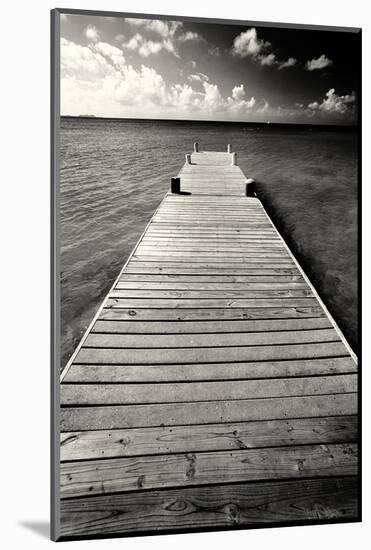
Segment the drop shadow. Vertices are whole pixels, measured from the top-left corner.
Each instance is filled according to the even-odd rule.
[[[190,192],[182,191],[178,191],[180,192],[173,193],[171,194],[180,195],[192,195],[192,193]]]
[[[31,531],[35,533],[41,537],[42,538],[50,540],[50,523],[46,521],[19,521],[18,525]]]

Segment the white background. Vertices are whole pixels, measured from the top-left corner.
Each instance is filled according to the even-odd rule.
[[[39,548],[54,544],[48,540],[49,496],[49,175],[49,75],[50,39],[49,10],[56,7],[155,13],[206,17],[363,27],[364,31],[364,141],[363,208],[365,221],[363,261],[364,269],[364,423],[368,429],[364,434],[364,502],[364,524],[352,524],[182,535],[65,543],[71,548],[125,547],[131,550],[181,548],[211,545],[218,548],[246,545],[260,548],[291,549],[335,548],[348,550],[353,546],[365,549],[367,537],[371,541],[370,516],[370,453],[369,420],[370,406],[367,337],[371,337],[369,315],[371,303],[367,285],[369,278],[368,238],[371,232],[367,208],[370,204],[369,178],[370,174],[370,72],[365,66],[370,64],[370,17],[365,0],[339,1],[312,0],[308,2],[280,0],[218,2],[210,0],[164,1],[72,0],[58,4],[48,0],[23,0],[16,2],[5,1],[1,9],[1,39],[0,132],[2,157],[0,190],[1,222],[1,277],[2,309],[0,313],[1,327],[1,452],[1,542],[4,548]]]

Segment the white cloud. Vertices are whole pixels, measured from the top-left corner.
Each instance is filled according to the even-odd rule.
[[[194,81],[195,82],[200,82],[200,83],[209,81],[209,77],[203,73],[199,72],[199,73],[192,74],[187,77],[190,82]]]
[[[181,42],[190,42],[188,41],[195,42],[201,42],[205,40],[200,34],[196,32],[189,31],[180,35],[179,34],[178,40]]]
[[[279,62],[278,69],[280,70],[286,68],[291,67],[296,65],[297,61],[295,58],[291,57],[290,57],[285,61],[283,61]]]
[[[305,69],[309,71],[318,70],[320,70],[327,67],[332,65],[333,63],[332,61],[323,54],[318,58],[313,58],[312,60],[308,60],[305,66]]]
[[[263,103],[261,105],[257,110],[257,112],[262,113],[264,113],[268,111],[269,107],[269,102],[265,99],[263,99]]]
[[[291,57],[284,61],[279,61],[276,56],[276,54],[271,51],[271,43],[258,38],[257,32],[255,28],[251,28],[246,31],[239,34],[234,40],[232,50],[232,54],[243,58],[249,57],[263,66],[272,66],[277,65],[279,69],[294,66],[296,63],[296,58]]]
[[[122,47],[129,50],[136,51],[143,57],[147,57],[153,54],[156,54],[163,50],[167,51],[178,57],[178,55],[175,49],[172,41],[168,39],[164,39],[160,41],[149,40],[139,33],[137,33],[126,43],[122,43]]]
[[[327,91],[321,103],[315,101],[308,104],[308,108],[312,111],[320,111],[326,113],[334,113],[342,115],[354,113],[355,109],[355,104],[356,100],[355,93],[348,94],[340,96],[336,93],[334,88]]]
[[[181,22],[175,21],[151,20],[146,20],[144,26],[146,29],[154,32],[165,38],[173,37],[177,30],[181,28],[183,24]]]
[[[242,85],[237,85],[233,88],[232,93],[232,97],[227,98],[228,109],[231,114],[235,116],[240,115],[243,111],[247,111],[251,109],[255,106],[256,102],[254,96],[247,100],[245,99],[246,95],[243,83]]]
[[[270,54],[258,56],[260,62],[264,67],[264,65],[269,66],[273,65],[277,63],[276,59],[275,54],[271,53]]]
[[[312,102],[308,104],[308,108],[312,110],[317,110],[320,106],[320,105],[317,101],[313,101],[315,102]]]
[[[243,100],[246,94],[245,95],[244,85],[242,84],[238,86],[235,86],[232,91],[232,98],[235,100],[239,101]]]
[[[119,34],[115,36],[115,41],[118,42],[123,42],[125,39],[125,35],[123,34]]]
[[[246,97],[244,85],[240,84],[233,87],[230,97],[225,98],[217,84],[209,81],[208,75],[199,72],[189,75],[189,80],[196,82],[202,86],[197,90],[189,83],[167,85],[163,76],[154,69],[143,64],[137,69],[126,62],[122,50],[108,43],[100,41],[90,43],[88,46],[82,46],[66,39],[61,39],[61,94],[63,114],[94,114],[98,116],[134,116],[161,116],[178,117],[199,114],[200,117],[219,116],[224,119],[242,117],[255,110],[256,102],[255,97]]]
[[[85,35],[88,39],[89,40],[94,42],[100,40],[100,36],[98,31],[96,27],[92,25],[88,25],[85,30]]]
[[[99,53],[109,59],[115,65],[121,66],[125,64],[125,59],[122,50],[105,42],[98,42],[91,46],[94,51]]]
[[[257,57],[262,51],[270,46],[270,43],[259,39],[255,28],[251,28],[246,31],[241,33],[234,39],[232,51],[233,54],[242,57]]]
[[[89,47],[79,45],[62,38],[61,41],[61,77],[72,77],[84,81],[96,81],[104,78],[111,72],[113,68],[107,61],[98,51],[94,51]]]

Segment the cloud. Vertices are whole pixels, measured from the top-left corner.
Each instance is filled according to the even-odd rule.
[[[85,35],[87,39],[94,42],[100,40],[100,36],[98,31],[96,27],[92,25],[88,25],[85,30]]]
[[[313,58],[312,60],[308,60],[305,66],[306,71],[320,70],[332,65],[333,63],[332,61],[323,54],[318,58]]]
[[[234,40],[232,50],[232,55],[244,58],[250,57],[253,60],[263,66],[272,66],[277,65],[279,70],[281,69],[294,66],[297,62],[295,58],[291,57],[283,61],[279,61],[276,56],[276,54],[271,51],[271,43],[258,38],[257,32],[255,28],[251,28],[246,31],[239,34]]]
[[[261,105],[260,106],[257,110],[257,112],[262,113],[266,113],[268,111],[269,107],[269,102],[264,98]]]
[[[291,57],[290,57],[285,61],[283,61],[279,62],[278,69],[280,70],[286,68],[292,67],[296,65],[297,61],[295,58]]]
[[[190,82],[200,82],[200,83],[209,81],[210,80],[208,76],[203,73],[199,72],[199,73],[192,74],[187,77]]]
[[[181,42],[202,42],[206,40],[199,34],[200,33],[189,31],[178,36],[178,40]]]
[[[125,64],[125,59],[122,50],[105,42],[98,42],[91,46],[94,51],[99,53],[110,60],[113,63],[111,64],[120,66]]]
[[[142,24],[144,28],[157,34],[164,38],[174,37],[176,31],[183,27],[183,23],[176,21],[151,20],[150,20],[141,20],[145,22]],[[126,20],[130,23],[130,19]]]
[[[228,97],[227,100],[228,108],[229,112],[235,116],[240,115],[242,111],[247,111],[251,109],[255,106],[256,102],[254,96],[247,100],[245,99],[246,95],[244,85],[240,84],[235,86],[232,90],[232,97]]]
[[[177,117],[198,115],[203,118],[217,115],[225,119],[243,117],[255,109],[256,101],[254,97],[247,97],[243,84],[235,85],[229,97],[225,97],[216,83],[210,81],[208,75],[199,72],[189,75],[189,82],[168,85],[162,75],[154,69],[143,64],[136,68],[126,62],[122,50],[111,44],[102,41],[92,42],[86,47],[62,38],[61,43],[61,94],[62,104],[61,113],[66,114],[94,114],[98,116],[161,116]],[[192,82],[197,82],[198,89],[193,88]]]
[[[276,59],[275,54],[271,53],[270,54],[258,56],[260,62],[264,67],[264,65],[269,66],[273,65],[277,63]]]
[[[238,86],[235,86],[232,91],[232,98],[237,101],[239,101],[243,100],[246,94],[245,95],[244,85],[242,84]]]
[[[165,39],[173,37],[177,31],[181,29],[184,23],[177,21],[172,21],[154,20],[148,19],[126,18],[125,21],[131,25],[137,27],[141,27],[158,35]]]
[[[114,69],[106,58],[97,51],[89,47],[79,45],[63,38],[61,40],[61,78],[72,78],[87,82],[91,81],[96,83],[99,79],[103,79]]]
[[[125,39],[125,35],[123,34],[117,34],[115,37],[115,41],[118,42],[123,42]]]
[[[234,40],[233,44],[232,53],[237,56],[243,57],[257,57],[261,52],[269,47],[271,43],[258,39],[256,28],[251,28],[246,31],[239,34]]]
[[[175,49],[174,45],[172,41],[168,39],[164,39],[160,41],[149,40],[139,33],[137,33],[127,42],[122,44],[122,48],[134,51],[138,51],[139,55],[146,57],[151,55],[156,54],[163,50],[167,51],[178,57],[178,54]]]
[[[342,95],[341,96],[336,93],[334,88],[331,88],[325,95],[325,97],[320,104],[317,100],[308,104],[308,109],[311,111],[317,111],[330,114],[333,113],[340,115],[347,115],[355,113],[355,109],[356,97],[354,91],[350,94]]]

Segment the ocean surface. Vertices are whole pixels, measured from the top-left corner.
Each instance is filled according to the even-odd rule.
[[[257,180],[257,192],[268,212],[353,348],[357,353],[357,136],[355,131],[250,126],[246,125],[163,121],[131,121],[61,118],[61,135],[60,211],[61,219],[61,368],[65,365],[143,230],[168,188],[171,177],[176,175],[183,164],[185,153],[193,151],[193,141],[198,141],[202,150],[226,150],[227,143],[231,143],[238,156],[238,164],[247,176]]]

